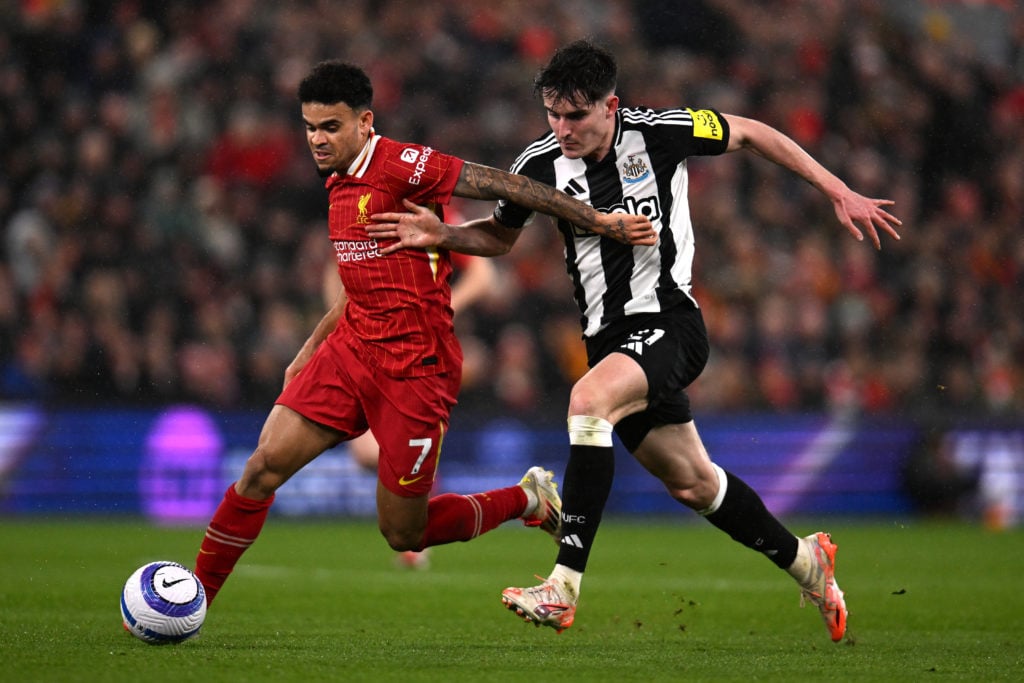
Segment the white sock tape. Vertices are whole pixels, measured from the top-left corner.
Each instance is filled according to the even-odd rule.
[[[612,437],[613,424],[601,418],[577,415],[568,417],[568,429],[570,444],[575,445],[606,447],[613,447]]]
[[[719,485],[717,493],[711,505],[697,513],[702,516],[706,516],[711,514],[718,510],[721,505],[726,493],[727,487],[727,477],[725,471],[715,463],[711,463],[717,475]]]

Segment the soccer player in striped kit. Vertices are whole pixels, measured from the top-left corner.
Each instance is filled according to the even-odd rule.
[[[345,293],[323,318],[286,371],[285,386],[263,426],[257,446],[239,478],[227,490],[206,531],[195,565],[211,604],[244,551],[258,538],[277,490],[294,473],[329,448],[372,429],[380,443],[377,496],[379,528],[390,546],[400,552],[474,538],[515,517],[556,535],[560,502],[550,471],[531,467],[518,485],[472,495],[443,494],[430,499],[442,443],[460,383],[462,354],[453,330],[450,287],[451,257],[445,249],[411,250],[384,255],[385,242],[365,233],[372,213],[400,209],[403,198],[429,205],[439,213],[452,196],[493,200],[505,198],[631,243],[654,243],[651,221],[642,216],[606,215],[543,184],[493,168],[473,164],[422,145],[399,142],[379,135],[373,130],[372,84],[362,69],[339,61],[320,62],[299,85],[299,97],[309,150],[329,192],[329,233]]]
[[[712,462],[696,430],[685,389],[703,370],[709,351],[707,332],[690,284],[694,241],[688,206],[686,157],[712,155],[747,149],[792,171],[821,191],[832,203],[839,222],[859,241],[866,231],[875,247],[880,249],[879,229],[898,239],[899,220],[883,208],[894,202],[864,197],[849,188],[784,134],[761,122],[708,109],[621,107],[616,93],[617,66],[613,54],[589,41],[578,41],[559,49],[534,82],[552,130],[529,145],[514,163],[512,170],[558,188],[602,210],[645,214],[652,220],[660,235],[656,245],[626,245],[580,231],[564,221],[558,223],[566,248],[566,263],[581,313],[590,370],[572,387],[568,419],[570,453],[564,476],[559,553],[553,570],[541,585],[503,590],[503,603],[528,621],[562,631],[573,624],[582,578],[613,479],[613,430],[636,459],[662,481],[671,496],[744,545],[759,552],[795,578],[804,596],[818,607],[833,641],[841,641],[846,629],[846,601],[834,578],[836,546],[824,531],[800,539],[781,525],[746,482]],[[491,218],[448,227],[419,207],[410,207],[411,213],[382,215],[370,234],[400,238],[405,247],[433,246],[482,255],[507,253],[533,212],[514,200],[500,201]]]

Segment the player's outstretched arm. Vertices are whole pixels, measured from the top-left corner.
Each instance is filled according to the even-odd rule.
[[[504,199],[539,212],[569,221],[576,226],[630,245],[639,246],[650,246],[657,242],[657,233],[647,216],[615,213],[606,214],[554,188],[521,175],[513,174],[492,167],[465,162],[453,194],[461,197],[486,200]]]
[[[878,231],[884,231],[897,240],[901,239],[895,228],[902,225],[901,221],[883,208],[894,204],[893,200],[868,198],[852,190],[840,179],[825,168],[790,138],[771,126],[755,120],[732,115],[724,115],[730,127],[730,139],[727,152],[745,148],[798,174],[827,196],[832,203],[838,220],[856,239],[863,240],[866,231],[876,249],[882,249]]]

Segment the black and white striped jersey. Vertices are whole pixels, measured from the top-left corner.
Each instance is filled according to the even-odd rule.
[[[694,251],[694,240],[687,197],[688,178],[685,158],[695,155],[712,155],[724,153],[729,139],[728,122],[715,110],[620,108],[616,114],[615,135],[611,152],[598,163],[564,157],[552,131],[541,137],[523,151],[510,170],[551,185],[602,211],[648,215],[660,235],[657,245],[632,247],[579,229],[566,221],[557,221],[565,241],[566,268],[573,282],[574,296],[581,311],[584,336],[592,336],[623,316],[664,311],[689,299],[695,305],[691,292],[691,270]],[[502,200],[495,209],[495,218],[507,227],[520,228],[531,220],[531,210]]]

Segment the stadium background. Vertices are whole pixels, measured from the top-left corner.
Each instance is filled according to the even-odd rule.
[[[533,73],[560,43],[589,34],[612,46],[621,61],[620,95],[630,104],[707,106],[764,119],[793,137],[860,192],[896,199],[904,239],[877,252],[848,238],[819,194],[770,164],[738,155],[691,162],[691,196],[698,240],[696,283],[713,342],[711,362],[691,393],[713,457],[751,479],[778,513],[961,513],[1000,527],[1014,524],[1024,496],[1024,238],[1024,10],[1015,2],[896,0],[749,2],[730,0],[447,2],[73,2],[26,0],[0,8],[0,514],[142,513],[162,521],[203,520],[250,450],[292,354],[324,311],[319,289],[326,257],[324,195],[304,149],[293,89],[308,67],[320,58],[339,57],[365,64],[375,81],[377,129],[390,137],[420,141],[475,161],[505,167],[546,125],[530,90]],[[562,471],[567,390],[582,368],[582,349],[556,232],[539,219],[509,256],[498,260],[501,282],[487,301],[457,321],[467,356],[466,381],[445,451],[442,486],[459,491],[512,480],[533,460]],[[282,488],[277,514],[369,514],[373,477],[354,468],[341,447]],[[621,453],[611,509],[625,513],[671,510],[670,500]],[[468,218],[490,211],[485,203],[456,206]]]

